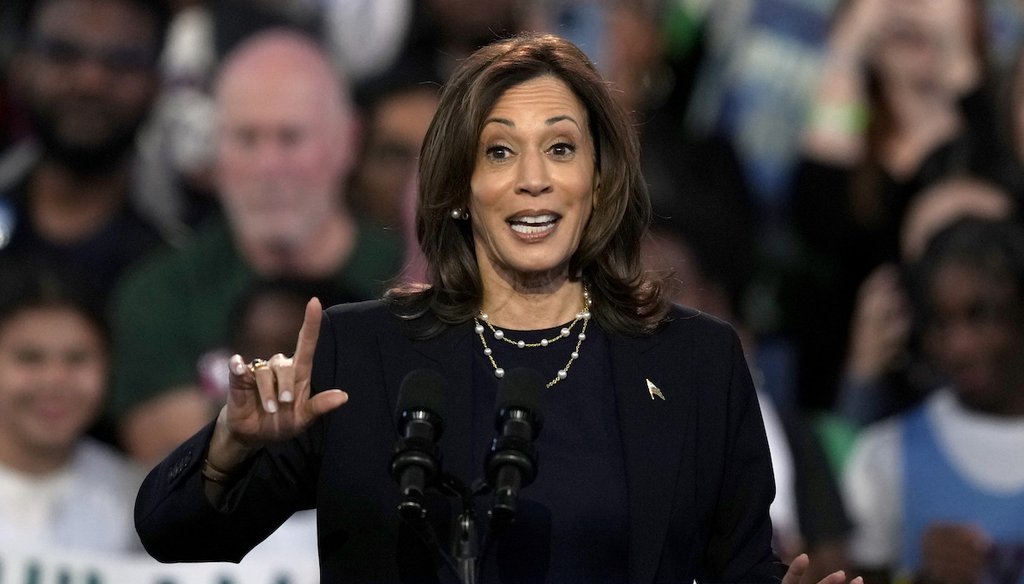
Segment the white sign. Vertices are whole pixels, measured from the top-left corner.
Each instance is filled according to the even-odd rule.
[[[247,556],[241,564],[219,563],[162,564],[144,555],[114,555],[104,554],[1,549],[0,554],[0,584],[319,584],[319,570],[315,551],[310,554],[290,554],[286,557]]]

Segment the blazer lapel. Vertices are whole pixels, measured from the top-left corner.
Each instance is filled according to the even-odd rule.
[[[680,492],[679,469],[683,451],[684,435],[692,431],[693,397],[684,381],[669,374],[678,356],[660,354],[658,336],[638,339],[612,337],[613,372],[627,478],[629,505],[629,569],[631,582],[645,583],[654,581],[674,505],[681,495],[693,497],[692,480],[686,491]]]

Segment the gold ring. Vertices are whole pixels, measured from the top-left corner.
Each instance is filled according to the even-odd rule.
[[[262,359],[258,358],[249,363],[248,366],[249,370],[254,373],[258,370],[263,369],[269,367],[269,361]]]

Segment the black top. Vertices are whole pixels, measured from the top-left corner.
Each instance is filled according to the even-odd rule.
[[[106,309],[113,286],[128,267],[164,242],[158,228],[143,218],[128,204],[123,205],[99,228],[87,236],[69,242],[53,242],[38,232],[29,217],[26,194],[27,178],[6,192],[0,192],[0,256],[22,259],[47,267],[67,276],[80,287],[78,291],[97,309]]]
[[[622,446],[613,392],[607,338],[595,321],[590,323],[576,359],[564,380],[542,390],[540,408],[544,423],[535,443],[538,450],[537,479],[520,492],[517,520],[494,544],[485,557],[482,572],[484,582],[623,582],[627,580],[628,504]],[[472,478],[482,474],[488,447],[495,434],[495,402],[497,379],[478,336],[473,337],[473,445]],[[542,347],[520,349],[504,341],[496,340],[487,328],[484,333],[496,363],[506,370],[527,366],[539,372],[547,383],[565,366],[576,344],[582,321],[573,328],[570,336]],[[508,338],[532,343],[557,336],[562,326],[536,331],[505,330]],[[477,499],[478,518],[485,518],[491,498]],[[580,537],[586,537],[588,545],[580,545]]]

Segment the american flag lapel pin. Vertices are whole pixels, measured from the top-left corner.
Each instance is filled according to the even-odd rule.
[[[664,401],[665,397],[660,389],[649,379],[645,379],[648,391],[652,400],[653,400],[657,397]]]

